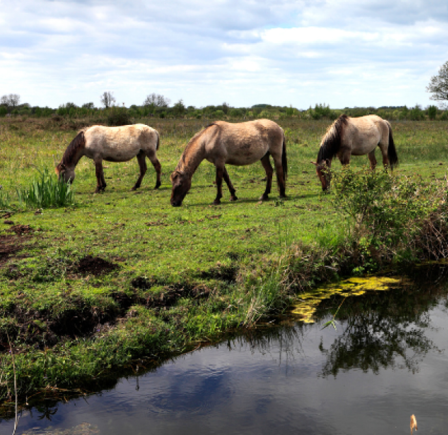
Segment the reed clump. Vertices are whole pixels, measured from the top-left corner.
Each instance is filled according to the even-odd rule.
[[[74,191],[71,184],[63,182],[59,180],[45,168],[34,178],[29,186],[17,189],[17,196],[20,207],[26,209],[40,208],[61,207],[69,206],[74,204]]]

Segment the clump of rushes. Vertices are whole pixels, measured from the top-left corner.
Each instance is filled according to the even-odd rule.
[[[39,171],[39,175],[33,180],[30,186],[18,189],[17,190],[18,199],[21,206],[25,208],[39,208],[62,207],[72,205],[74,202],[74,191],[71,184],[58,180],[54,174],[50,174],[46,167],[43,171]]]

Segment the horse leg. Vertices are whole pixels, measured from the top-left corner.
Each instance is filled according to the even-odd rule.
[[[105,189],[107,185],[104,178],[104,174],[103,169],[102,160],[96,160],[95,163],[96,174],[97,180],[97,187],[95,191],[95,193],[99,193],[105,190]]]
[[[261,197],[260,198],[261,201],[267,200],[269,199],[268,195],[269,195],[271,191],[272,181],[273,169],[270,162],[269,154],[267,153],[261,160],[261,162],[266,173],[266,187],[265,191]]]
[[[374,170],[376,166],[377,162],[375,155],[375,149],[368,154],[368,157],[370,161],[371,169]]]
[[[134,191],[140,187],[141,185],[142,180],[147,170],[146,160],[146,156],[144,152],[140,151],[137,156],[138,164],[139,162],[140,171],[140,175],[136,183],[132,189],[130,189]]]
[[[222,166],[216,166],[216,177],[217,195],[213,203],[214,205],[218,205],[221,204],[220,200],[222,197],[222,181],[225,168],[224,165]]]
[[[156,182],[155,189],[158,189],[161,185],[161,165],[158,159],[157,158],[155,153],[149,153],[147,155],[153,166],[155,170],[157,175],[155,176],[157,177]]]
[[[231,182],[227,171],[225,167],[224,168],[223,176],[231,194],[230,201],[235,201],[238,199],[235,194],[236,191],[233,186]]]
[[[275,169],[276,173],[278,188],[279,188],[280,198],[286,198],[285,189],[286,188],[285,183],[285,177],[282,163],[281,158],[277,160],[277,159],[274,158]]]
[[[386,169],[389,167],[388,149],[388,144],[386,145],[380,144],[380,149],[382,154],[383,160],[383,164]]]

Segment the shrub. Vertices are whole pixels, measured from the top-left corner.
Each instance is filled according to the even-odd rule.
[[[424,113],[419,105],[417,105],[409,111],[409,118],[412,120],[416,121],[425,119]]]
[[[436,106],[432,105],[430,105],[427,110],[429,119],[431,120],[435,120],[436,119],[437,111],[438,111]]]
[[[39,175],[34,179],[28,188],[17,189],[17,192],[19,203],[26,208],[39,208],[62,207],[74,204],[74,192],[70,184],[60,181],[45,168],[43,171],[39,171]]]
[[[213,114],[213,116],[217,119],[223,119],[225,117],[225,113],[221,110],[216,110]]]
[[[335,207],[350,217],[350,231],[358,243],[359,248],[367,252],[378,249],[390,253],[391,258],[397,257],[397,252],[404,253],[410,246],[421,229],[422,223],[444,203],[446,195],[443,188],[436,183],[426,184],[419,180],[413,180],[407,177],[395,177],[384,170],[371,171],[368,167],[356,172],[349,167],[333,172],[334,197],[332,201]]]
[[[107,124],[110,126],[119,126],[128,125],[132,124],[127,108],[113,107],[108,110],[107,119]]]

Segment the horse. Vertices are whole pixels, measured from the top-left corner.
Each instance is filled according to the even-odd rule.
[[[357,118],[352,118],[343,114],[329,127],[322,139],[316,162],[310,162],[316,166],[316,170],[318,177],[321,182],[323,191],[327,190],[330,184],[330,175],[328,171],[331,166],[332,159],[337,156],[343,166],[349,164],[351,155],[368,155],[372,170],[376,167],[377,162],[375,156],[375,150],[377,146],[380,148],[383,158],[383,165],[392,169],[398,164],[398,159],[393,139],[391,126],[389,122],[376,115],[370,115]]]
[[[233,124],[222,121],[214,122],[198,133],[189,141],[181,157],[175,170],[171,175],[172,188],[171,203],[173,207],[181,206],[182,202],[190,188],[193,174],[204,159],[214,164],[216,168],[216,177],[217,195],[213,205],[219,205],[222,197],[222,179],[224,178],[230,192],[230,201],[236,201],[235,189],[231,182],[225,166],[227,164],[239,166],[251,165],[260,159],[266,174],[266,188],[260,200],[267,200],[271,190],[273,170],[270,161],[270,156],[273,157],[279,190],[281,198],[285,198],[285,187],[287,168],[286,144],[283,129],[274,122],[266,119]]]
[[[82,156],[86,156],[94,161],[96,170],[97,186],[95,193],[103,192],[107,186],[104,177],[102,161],[117,162],[124,162],[137,157],[140,169],[140,175],[132,190],[138,189],[147,170],[145,158],[148,157],[157,172],[156,190],[161,184],[161,165],[156,156],[156,152],[159,147],[159,133],[154,129],[143,124],[116,127],[108,127],[96,125],[81,130],[68,146],[60,162],[55,169],[58,177],[66,182],[73,182],[75,178],[75,168]]]

